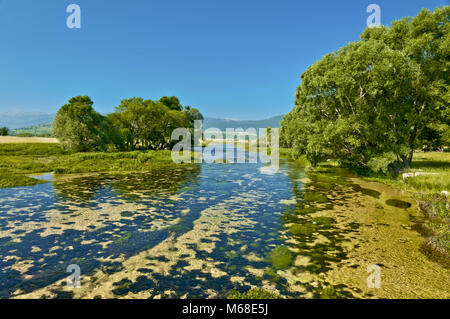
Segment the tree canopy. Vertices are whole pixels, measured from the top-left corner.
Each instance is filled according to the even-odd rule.
[[[60,108],[55,117],[53,128],[53,133],[61,142],[64,147],[76,151],[104,150],[106,146],[113,141],[112,127],[105,117],[100,114],[93,109],[93,101],[87,96],[78,96],[70,99],[68,104],[66,104]]]
[[[177,97],[164,97],[157,101],[147,100],[137,97],[122,100],[113,113],[103,116],[94,110],[92,100],[86,96],[79,96],[73,98],[59,110],[55,118],[54,127],[54,135],[60,139],[65,147],[77,151],[104,150],[108,148],[133,150],[140,149],[144,150],[151,149],[166,149],[172,147],[171,134],[175,128],[184,127],[193,130],[194,120],[204,118],[196,108],[183,107]]]
[[[328,54],[308,68],[301,76],[301,83],[297,90],[294,110],[283,118],[281,132],[281,142],[286,146],[293,147],[295,156],[305,154],[310,162],[314,164],[327,159],[335,159],[346,165],[369,168],[376,171],[391,170],[397,172],[401,169],[410,165],[414,151],[431,144],[441,143],[449,125],[449,70],[450,38],[449,29],[450,7],[444,7],[431,13],[424,9],[413,19],[406,18],[392,23],[391,27],[368,28],[363,33],[360,40],[347,45],[336,52]],[[435,134],[443,137],[439,142]]]
[[[9,129],[6,127],[1,127],[0,130],[0,136],[5,136],[9,135]]]

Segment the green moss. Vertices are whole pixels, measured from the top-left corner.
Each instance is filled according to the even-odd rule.
[[[285,269],[289,267],[292,263],[293,259],[293,256],[291,252],[287,247],[283,246],[278,246],[269,253],[268,259],[275,269]]]

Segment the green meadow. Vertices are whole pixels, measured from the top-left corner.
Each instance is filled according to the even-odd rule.
[[[175,165],[171,158],[171,150],[145,151],[115,152],[108,153],[104,152],[90,152],[84,153],[70,152],[63,150],[60,144],[54,143],[19,143],[15,144],[0,144],[0,188],[23,186],[29,186],[45,182],[28,176],[34,174],[50,172],[57,174],[108,172],[145,171],[161,166]]]

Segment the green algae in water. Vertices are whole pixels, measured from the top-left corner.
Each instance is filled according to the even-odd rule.
[[[334,224],[336,222],[335,219],[334,219],[330,217],[315,217],[314,219],[313,217],[313,222],[319,225],[324,225],[328,226]]]
[[[123,211],[125,212],[121,212],[121,216],[125,217],[129,217],[133,216],[133,213],[128,211]]]
[[[131,234],[132,233],[128,232],[126,233],[121,237],[115,241],[114,240],[114,244],[119,244],[117,245],[123,244],[130,239],[131,235]]]
[[[392,206],[398,208],[406,209],[411,207],[412,206],[411,203],[400,200],[394,199],[388,199],[390,200],[386,200],[386,204],[390,206]]]
[[[263,278],[268,280],[274,283],[280,282],[283,278],[279,275],[276,272],[273,268],[269,267],[268,267],[264,269]]]
[[[328,197],[324,195],[319,193],[313,192],[306,192],[304,196],[304,200],[308,202],[326,203],[329,202]]]
[[[229,299],[281,299],[281,296],[277,294],[265,290],[263,289],[255,288],[242,293],[237,291],[231,291],[227,297]]]
[[[292,263],[293,259],[293,255],[292,253],[287,247],[283,246],[278,246],[269,253],[268,259],[275,269],[285,269],[289,267]]]
[[[311,223],[307,223],[305,224],[295,224],[290,227],[290,232],[294,235],[300,236],[300,235],[304,236],[308,236],[312,234],[317,230],[317,226]]]
[[[225,253],[226,257],[229,259],[233,259],[238,257],[238,254],[234,251],[229,251]]]
[[[320,299],[341,299],[346,298],[346,295],[341,292],[335,287],[331,285],[324,288],[319,291]]]

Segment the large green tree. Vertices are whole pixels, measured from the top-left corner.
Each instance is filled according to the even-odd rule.
[[[326,159],[336,159],[347,165],[362,167],[368,167],[373,170],[390,170],[397,172],[410,165],[414,151],[429,143],[424,132],[434,124],[449,125],[449,38],[449,7],[444,7],[431,13],[424,9],[417,17],[394,22],[391,27],[369,28],[362,35],[360,41],[348,45],[336,52],[327,55],[307,69],[301,77],[302,81],[297,90],[294,110],[283,118],[281,142],[286,146],[293,147],[295,155],[306,154],[307,158],[314,164]]]
[[[64,147],[71,150],[78,151],[105,150],[109,144],[113,144],[120,148],[121,144],[121,138],[118,132],[106,118],[94,110],[92,100],[87,96],[78,96],[70,99],[68,104],[63,105],[56,114],[53,126],[53,135],[59,139]]]
[[[1,127],[0,130],[0,136],[5,136],[9,135],[9,129],[6,127]]]
[[[116,107],[115,112],[107,117],[120,129],[125,141],[126,146],[130,149],[166,149],[172,147],[171,135],[173,130],[180,127],[193,128],[194,120],[203,118],[201,114],[197,109],[188,107],[183,108],[177,97],[163,97],[158,101],[146,100],[134,97],[129,99],[122,100],[120,105]]]

